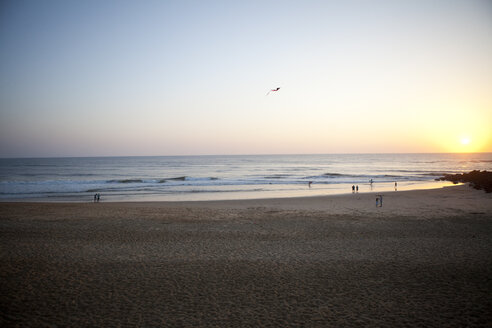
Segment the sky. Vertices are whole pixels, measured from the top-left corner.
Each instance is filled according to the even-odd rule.
[[[488,0],[406,1],[132,1],[46,1],[2,0],[0,7],[0,157],[115,156],[162,155],[367,153],[466,152],[492,152],[492,2]],[[279,91],[266,94],[269,90],[278,87]]]

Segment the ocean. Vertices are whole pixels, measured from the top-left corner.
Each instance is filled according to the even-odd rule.
[[[446,173],[459,173],[474,170],[492,170],[492,153],[446,154],[338,154],[316,155],[273,155],[124,157],[0,159],[0,201],[42,201],[65,202],[92,202],[95,194],[101,194],[101,201],[182,201],[268,198],[277,197],[311,196],[352,193],[352,185],[359,187],[359,192],[395,192],[395,181],[399,190],[438,188],[452,184],[434,180]]]

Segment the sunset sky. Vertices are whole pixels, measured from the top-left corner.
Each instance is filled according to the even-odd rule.
[[[437,152],[492,151],[492,0],[432,1],[225,1],[1,1],[0,7],[0,157],[159,155]],[[268,90],[277,87],[281,89],[266,96]]]

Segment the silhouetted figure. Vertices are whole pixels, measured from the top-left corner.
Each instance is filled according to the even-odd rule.
[[[379,197],[376,197],[376,207],[378,207],[379,203]]]
[[[359,189],[358,185],[357,184],[356,189],[357,194]]]
[[[353,185],[352,188],[352,193],[356,192],[355,191],[355,185]]]
[[[97,194],[98,193],[94,194],[94,202],[96,202],[97,198]]]
[[[309,188],[311,188],[312,182],[313,181],[309,181],[308,184]]]
[[[101,201],[100,200],[100,195],[98,192],[97,197],[97,202]]]
[[[395,187],[395,191],[397,191],[397,182],[395,182],[394,189]]]

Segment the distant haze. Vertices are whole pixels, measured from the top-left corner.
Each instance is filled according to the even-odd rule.
[[[469,152],[492,151],[492,2],[487,0],[436,1],[1,1],[0,9],[0,157],[227,154],[418,152]],[[269,90],[278,87],[278,91],[266,95]]]

